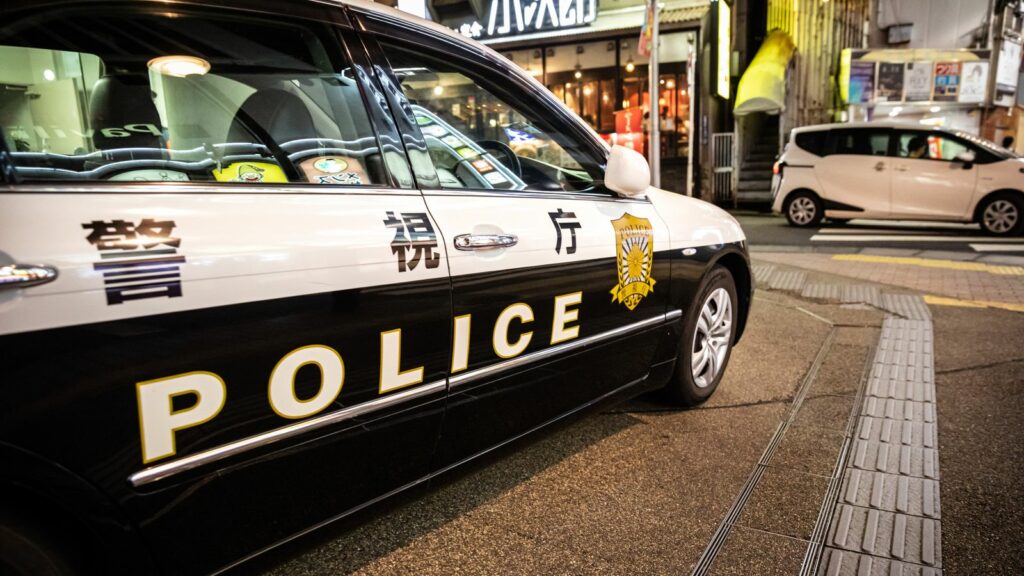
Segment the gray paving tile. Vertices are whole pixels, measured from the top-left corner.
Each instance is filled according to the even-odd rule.
[[[861,415],[880,418],[899,419],[934,423],[936,415],[934,403],[903,400],[888,398],[880,398],[873,396],[868,396],[864,398]]]
[[[907,563],[834,548],[827,548],[818,572],[818,576],[942,576],[942,571],[936,568]]]
[[[877,443],[856,439],[853,443],[850,461],[850,467],[856,469],[923,478],[939,479],[939,472],[938,451],[934,449],[897,444]]]
[[[888,444],[899,444],[934,449],[938,448],[937,435],[937,427],[935,423],[919,422],[862,416],[859,421],[857,431],[857,438],[865,441]]]
[[[769,285],[771,289],[777,290],[800,291],[806,280],[807,273],[803,271],[792,270],[786,271],[777,271],[769,278]]]
[[[992,264],[1007,265],[1024,266],[1024,256],[1003,255],[997,254],[990,254],[980,257],[979,261]]]
[[[862,254],[873,255],[896,256],[914,256],[920,251],[916,249],[896,248],[864,248],[861,252]]]
[[[862,470],[850,469],[844,478],[840,494],[841,502],[852,505],[883,510],[891,512],[934,518],[940,518],[941,514],[939,482],[931,479],[916,478]]]
[[[804,286],[801,296],[804,298],[839,301],[841,298],[841,285],[837,284],[827,284],[809,283]]]
[[[776,266],[768,264],[758,264],[751,267],[756,283],[760,285],[767,285],[768,280],[775,271],[776,270]]]
[[[925,320],[931,320],[931,315],[929,309],[920,295],[912,294],[893,294],[883,293],[881,303],[883,308],[893,313],[908,319]]]
[[[842,290],[841,302],[846,303],[860,303],[869,304],[877,307],[881,307],[881,295],[880,290],[877,286],[869,285],[844,284]]]
[[[836,548],[933,567],[941,568],[941,530],[939,522],[934,519],[887,512],[879,510],[848,505],[841,505],[836,509],[827,544]]]
[[[971,261],[977,259],[980,255],[980,253],[960,251],[930,250],[925,250],[916,255],[921,258],[941,259],[959,261]]]

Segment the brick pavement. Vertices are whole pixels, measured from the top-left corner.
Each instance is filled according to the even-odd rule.
[[[1024,311],[1024,267],[982,264],[975,262],[961,262],[949,260],[841,254],[759,252],[754,256],[756,261],[792,266],[813,271],[855,278],[876,283],[916,290],[925,294],[958,299],[986,305]],[[935,302],[948,304],[953,302]]]

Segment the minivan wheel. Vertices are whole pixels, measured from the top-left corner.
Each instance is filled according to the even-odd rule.
[[[800,192],[792,195],[787,199],[784,212],[790,225],[798,227],[809,227],[818,225],[821,221],[823,217],[823,208],[820,199],[814,194],[810,192]]]
[[[689,311],[677,356],[675,372],[665,390],[670,402],[685,406],[694,406],[704,402],[712,395],[722,378],[730,358],[737,316],[737,299],[735,282],[731,274],[723,267],[716,266],[707,274]]]
[[[1020,235],[1024,229],[1024,203],[1021,196],[1005,193],[1000,193],[987,198],[979,210],[978,222],[986,233],[1003,236]]]

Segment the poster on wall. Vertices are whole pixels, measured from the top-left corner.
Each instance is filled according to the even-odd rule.
[[[876,94],[876,100],[880,102],[897,102],[902,101],[903,97],[904,77],[904,63],[897,63],[883,62],[878,64],[878,70]]]
[[[933,98],[936,101],[956,101],[959,95],[960,81],[960,74],[961,62],[937,62],[935,65],[934,77]]]
[[[995,93],[993,99],[993,104],[1001,106],[1012,106],[1014,101],[1020,67],[1022,47],[1020,44],[1004,38],[999,54],[996,72]]]
[[[983,103],[986,98],[989,64],[988,62],[964,62],[962,65],[962,71],[959,96],[958,101],[962,103]]]
[[[904,81],[906,101],[927,101],[931,100],[932,81],[932,62],[912,62],[906,63]]]
[[[850,66],[849,91],[849,104],[856,104],[870,102],[873,98],[874,92],[875,70],[875,62],[853,61]]]

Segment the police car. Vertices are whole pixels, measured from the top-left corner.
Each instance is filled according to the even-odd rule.
[[[4,355],[0,428],[0,563],[15,574],[218,572],[307,531],[333,521],[585,408],[660,387],[681,404],[699,404],[715,390],[744,327],[753,291],[745,238],[735,219],[707,203],[648,187],[650,169],[640,154],[608,146],[535,80],[489,49],[433,24],[363,1],[337,3],[236,0],[220,2],[46,2],[5,4],[0,11],[0,342]]]

